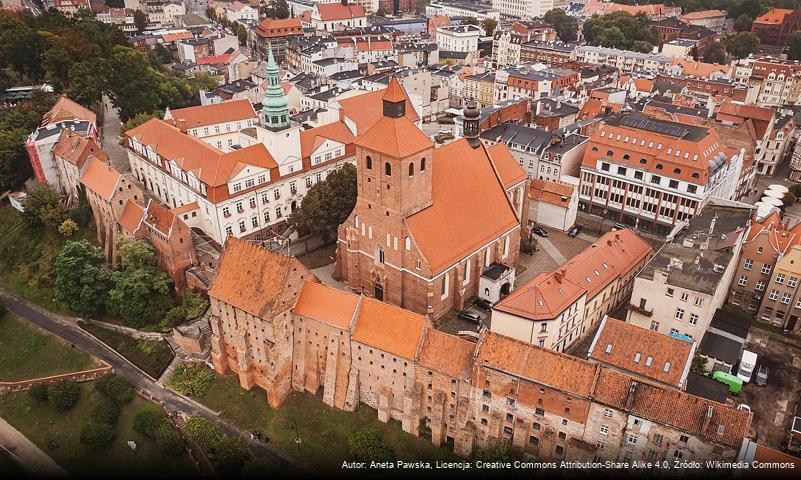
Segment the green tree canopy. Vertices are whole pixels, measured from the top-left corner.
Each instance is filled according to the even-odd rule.
[[[479,26],[480,24],[479,20],[475,17],[468,17],[461,21],[461,24],[468,25],[474,25]]]
[[[729,36],[724,40],[727,52],[739,59],[744,58],[755,52],[759,45],[760,41],[757,36],[749,32],[741,32]]]
[[[752,26],[753,20],[748,14],[743,13],[738,16],[734,21],[734,25],[735,31],[739,32],[744,31],[750,31]]]
[[[708,63],[721,64],[726,64],[726,50],[724,45],[721,42],[717,41],[711,44],[704,50],[704,54],[703,58],[704,62]]]
[[[65,380],[60,380],[48,385],[47,396],[48,401],[58,412],[64,412],[73,408],[77,403],[80,397],[80,390],[76,382]]]
[[[484,29],[485,35],[490,36],[494,35],[495,30],[497,26],[498,22],[494,19],[490,17],[486,17],[481,23],[481,27]]]
[[[266,5],[261,8],[261,13],[265,15],[267,18],[280,19],[285,19],[289,17],[290,13],[289,5],[286,0],[268,0]]]
[[[56,275],[55,292],[57,300],[66,303],[72,311],[85,315],[97,314],[102,312],[105,304],[107,294],[112,285],[112,272],[104,267],[105,258],[102,250],[83,239],[79,242],[67,241],[55,261],[55,271]]]
[[[576,18],[569,16],[561,9],[557,8],[549,11],[544,15],[543,19],[547,22],[553,25],[558,37],[561,41],[568,42],[577,40],[578,24]]]
[[[112,441],[114,437],[114,428],[112,425],[105,423],[101,423],[92,421],[87,424],[81,429],[80,436],[80,442],[92,450],[101,450],[107,447]]]
[[[65,206],[61,203],[59,194],[49,185],[44,183],[39,183],[28,190],[24,202],[25,206],[25,210],[22,215],[28,224],[32,226],[44,226],[54,231],[68,218],[68,212]]]
[[[114,286],[108,293],[108,308],[109,312],[121,318],[129,325],[137,327],[158,322],[172,306],[171,294],[172,288],[172,281],[166,273],[157,271],[153,268],[135,268],[137,269],[123,270],[114,272]]]
[[[290,217],[289,222],[303,234],[308,233],[321,236],[324,240],[328,240],[337,227],[349,216],[355,205],[356,197],[356,168],[350,164],[345,164],[342,168],[331,172],[325,180],[317,183],[311,187],[303,199],[300,207]]]
[[[635,48],[635,41],[641,52],[647,46],[649,51],[652,46],[661,44],[661,35],[658,30],[651,26],[648,18],[643,13],[633,16],[625,12],[615,12],[611,14],[602,16],[594,15],[584,23],[582,31],[585,39],[588,43],[605,47],[631,50]]]
[[[372,461],[381,462],[385,462],[394,460],[395,456],[390,446],[374,428],[364,428],[353,435],[349,440],[349,454],[351,459],[357,461],[364,461],[368,462]]]
[[[792,60],[801,60],[801,31],[794,31],[788,38],[788,58]]]

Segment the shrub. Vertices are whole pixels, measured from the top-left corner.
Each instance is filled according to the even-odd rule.
[[[58,227],[58,232],[65,237],[70,237],[80,228],[77,222],[69,218],[65,219]]]
[[[34,386],[29,390],[29,394],[30,394],[32,398],[39,402],[46,402],[48,399],[48,384],[39,384]]]
[[[48,388],[47,395],[49,403],[58,411],[63,412],[72,409],[78,401],[80,396],[80,390],[78,384],[74,382],[65,380],[60,380],[49,385]]]
[[[204,450],[210,453],[214,451],[224,436],[216,425],[202,417],[192,416],[186,423],[186,429],[189,436],[194,441]]]
[[[96,389],[118,404],[122,404],[130,402],[134,396],[134,390],[132,384],[126,379],[116,374],[111,373],[103,376],[96,380],[94,385]]]
[[[510,447],[507,443],[499,441],[494,441],[485,448],[483,449],[475,449],[469,458],[473,461],[494,462],[508,462],[514,459],[513,458]]]
[[[184,443],[182,437],[168,421],[162,419],[162,424],[157,429],[155,433],[155,441],[160,450],[170,457],[175,457],[181,455],[184,451]]]
[[[91,413],[91,417],[94,422],[107,424],[114,426],[118,419],[120,414],[120,409],[117,403],[107,397],[103,397],[99,403],[95,405]]]
[[[212,458],[217,469],[223,472],[233,472],[241,469],[251,456],[247,442],[242,437],[231,437],[224,434],[222,438],[218,443],[212,454]]]
[[[180,365],[170,377],[167,382],[167,386],[184,395],[199,397],[205,394],[214,378],[214,373],[209,369],[204,367]]]
[[[80,442],[87,446],[90,450],[100,450],[108,446],[114,438],[114,427],[105,423],[90,422],[83,427],[80,434]]]
[[[366,428],[361,430],[352,436],[349,441],[350,456],[353,460],[360,461],[374,461],[378,462],[391,461],[394,459],[394,453],[388,444],[379,434],[375,429],[370,428]]]
[[[164,422],[163,416],[158,412],[150,408],[144,407],[135,413],[133,421],[133,428],[135,432],[152,439],[156,438],[156,433],[161,424]]]

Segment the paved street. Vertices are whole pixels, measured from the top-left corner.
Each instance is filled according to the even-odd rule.
[[[32,305],[28,302],[0,290],[0,296],[10,311],[110,364],[116,373],[128,379],[138,390],[146,392],[150,397],[166,406],[171,411],[182,412],[191,416],[197,415],[202,416],[215,423],[226,433],[235,436],[242,436],[247,439],[250,435],[221,419],[208,409],[173,392],[157,385],[155,381],[146,375],[127,360],[80,329],[73,319],[52,314]],[[300,472],[308,472],[309,468],[293,457],[275,448],[257,441],[248,441],[255,454],[270,457],[281,464]],[[265,398],[264,408],[268,408]]]
[[[29,440],[25,436],[0,417],[0,447],[8,452],[20,466],[33,476],[51,478],[49,477],[59,478],[68,476],[67,472]]]
[[[119,144],[119,139],[121,124],[117,109],[113,107],[111,101],[107,96],[103,96],[102,102],[104,114],[103,119],[103,123],[100,127],[100,137],[103,149],[109,156],[110,161],[113,167],[118,171],[122,173],[130,171],[130,166],[126,152],[123,146]]]

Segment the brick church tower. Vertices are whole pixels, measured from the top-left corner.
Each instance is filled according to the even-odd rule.
[[[340,238],[346,237],[350,248],[344,250],[341,244],[337,255],[337,272],[351,288],[392,304],[403,306],[404,284],[400,268],[414,268],[421,256],[411,248],[411,242],[404,219],[431,205],[432,199],[431,161],[434,148],[433,142],[406,116],[406,109],[410,106],[407,95],[397,79],[393,77],[382,99],[383,116],[356,141],[357,181],[357,202],[349,220],[340,227]]]

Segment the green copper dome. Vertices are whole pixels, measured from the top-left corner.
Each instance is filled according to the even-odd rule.
[[[289,127],[288,101],[280,84],[279,79],[279,68],[274,58],[271,45],[268,45],[268,59],[265,72],[268,85],[264,93],[262,104],[262,110],[264,117],[264,126],[272,130],[278,130]]]

